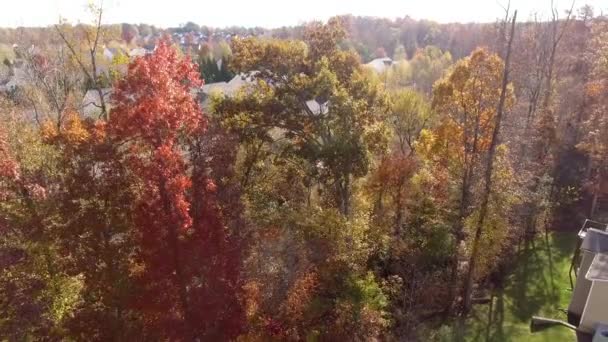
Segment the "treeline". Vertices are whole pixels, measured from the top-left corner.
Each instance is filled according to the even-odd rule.
[[[250,82],[235,94],[212,94],[205,113],[192,93],[201,87],[201,69],[164,37],[153,53],[130,61],[126,71],[112,73],[112,95],[104,101],[106,81],[97,72],[98,48],[113,38],[103,25],[57,26],[48,45],[22,56],[28,71],[23,85],[1,96],[0,113],[0,335],[11,340],[112,340],[243,341],[441,340],[463,335],[451,327],[493,288],[498,288],[519,246],[579,215],[601,218],[603,189],[608,170],[608,96],[608,21],[585,9],[559,17],[556,11],[549,22],[517,24],[515,13],[506,13],[503,21],[491,26],[485,48],[455,40],[457,47],[433,46],[420,42],[410,46],[403,40],[371,43],[367,48],[398,52],[397,62],[380,74],[361,65],[361,53],[352,48],[357,19],[340,17],[302,27],[296,39],[253,37],[231,39],[227,63],[230,73],[248,75]],[[82,106],[84,88],[98,95],[96,115],[85,115]]]
[[[457,59],[467,56],[478,46],[496,47],[496,31],[500,30],[499,23],[455,23],[443,24],[428,20],[417,20],[408,16],[392,19],[346,15],[341,17],[349,36],[341,43],[342,48],[354,49],[364,62],[383,56],[393,57],[402,48],[410,59],[418,49],[432,45],[449,52]],[[302,39],[308,24],[274,29],[237,27],[216,28],[189,22],[178,27],[163,29],[147,24],[133,24],[125,23],[105,26],[108,31],[117,32],[117,37],[128,43],[150,36],[158,38],[164,33],[184,35],[194,33],[203,35],[211,45],[236,37],[263,36],[285,39]],[[52,28],[38,28],[21,27],[17,28],[0,28],[0,44],[12,44],[19,42],[26,44],[35,44],[55,38]],[[546,24],[548,19],[531,13],[529,18],[524,18],[516,25],[523,27],[533,25],[536,20]],[[592,7],[585,7],[584,11],[592,15]]]

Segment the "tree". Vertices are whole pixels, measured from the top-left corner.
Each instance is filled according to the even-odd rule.
[[[377,248],[379,232],[373,230],[370,224],[367,203],[357,191],[360,179],[367,174],[372,155],[378,153],[383,142],[383,125],[379,122],[386,107],[382,87],[361,70],[360,62],[354,53],[340,50],[339,45],[343,38],[343,29],[336,19],[325,25],[315,23],[308,27],[304,41],[288,41],[251,38],[232,40],[232,66],[236,72],[245,72],[252,83],[233,97],[219,96],[213,101],[212,110],[223,125],[239,138],[240,147],[237,157],[237,182],[242,186],[245,217],[251,224],[252,246],[247,258],[248,280],[246,285],[251,329],[246,337],[262,339],[324,339],[333,340],[378,338],[387,324],[385,308],[388,304],[376,276],[368,273],[366,263]]]
[[[192,22],[188,22],[182,27],[182,31],[185,32],[199,32],[200,30],[200,26],[197,24]]]
[[[326,200],[346,215],[350,215],[350,205],[352,181],[366,173],[368,164],[367,152],[370,147],[364,138],[383,109],[384,99],[379,85],[371,82],[363,74],[355,54],[338,50],[337,44],[345,35],[338,22],[334,20],[325,25],[316,24],[307,31],[306,43],[297,41],[262,40],[255,38],[233,40],[234,59],[231,64],[237,72],[257,71],[249,74],[256,83],[256,87],[234,99],[224,99],[215,106],[217,112],[226,116],[226,122],[241,131],[242,136],[257,136],[266,141],[282,140],[287,141],[286,152],[309,161],[309,175],[329,190]],[[277,129],[284,132],[281,137],[274,137],[272,131]]]
[[[412,78],[413,71],[409,62],[410,61],[402,60],[400,62],[394,63],[382,73],[385,75],[380,75],[380,78],[384,78],[385,86],[388,90],[393,90],[397,91],[405,88],[412,87],[414,84]]]
[[[424,49],[418,50],[410,61],[411,75],[411,82],[415,88],[419,90],[425,94],[430,95],[432,91],[434,83],[441,78],[447,69],[452,63],[452,55],[448,52],[443,52],[438,48],[434,46],[426,46]]]
[[[79,25],[73,29],[69,24],[63,23],[55,26],[55,30],[69,51],[85,77],[91,89],[95,90],[100,100],[99,106],[102,118],[107,119],[108,113],[108,109],[105,100],[105,95],[103,89],[103,78],[99,71],[100,64],[98,58],[101,53],[100,47],[116,33],[105,29],[102,23],[104,9],[101,3],[98,7],[95,2],[91,2],[89,6],[89,10],[93,16],[93,26],[83,25]]]
[[[505,54],[505,62],[499,99],[494,118],[494,125],[491,138],[485,167],[484,190],[482,197],[477,220],[471,253],[468,266],[468,273],[465,281],[464,298],[464,309],[466,313],[470,310],[472,303],[472,294],[474,278],[476,271],[476,267],[480,253],[480,242],[483,233],[485,221],[488,214],[489,201],[493,191],[494,165],[494,161],[499,143],[499,137],[502,120],[505,110],[508,93],[511,53],[511,49],[514,37],[517,12],[515,10],[511,22],[511,27]],[[507,19],[509,14],[507,10]]]
[[[530,199],[526,215],[526,238],[528,239],[534,236],[538,223],[545,223],[544,219],[550,216],[551,204],[551,197],[555,183],[555,175],[559,165],[558,158],[560,150],[558,127],[559,117],[556,116],[556,106],[554,102],[557,80],[556,70],[559,52],[558,48],[562,42],[566,31],[572,20],[574,1],[565,19],[560,19],[558,10],[551,1],[551,20],[548,24],[548,45],[544,54],[542,62],[544,84],[539,85],[538,104],[538,114],[534,123],[534,136],[529,158],[531,173],[528,198]]]
[[[393,55],[393,60],[397,62],[403,61],[407,59],[407,54],[404,46],[400,44],[400,45],[397,46]]]
[[[208,55],[199,57],[198,65],[201,77],[206,83],[227,82],[233,79],[234,75],[228,68],[228,59],[222,58],[219,60],[215,60],[212,56]]]
[[[183,155],[181,143],[205,130],[206,121],[196,101],[190,94],[190,89],[201,85],[195,65],[187,59],[180,59],[167,40],[162,40],[153,54],[135,60],[129,67],[128,76],[117,84],[113,97],[116,104],[108,128],[112,138],[128,147],[124,160],[137,178],[141,193],[134,212],[139,246],[137,258],[139,271],[135,275],[140,293],[133,306],[142,312],[150,312],[146,319],[146,336],[172,338],[229,339],[239,333],[241,312],[236,295],[238,261],[232,260],[225,253],[227,244],[225,227],[212,201],[215,185],[211,182],[202,183],[188,174],[189,164]],[[203,211],[195,221],[191,214],[193,202]],[[197,186],[199,199],[189,197],[193,181]]]
[[[375,52],[374,54],[375,58],[386,58],[387,56],[387,54],[384,48],[382,47],[378,47]]]
[[[125,43],[129,44],[132,42],[134,38],[138,36],[138,31],[136,26],[131,24],[125,23],[124,22],[121,26],[121,37]]]
[[[502,74],[504,66],[501,58],[483,49],[477,49],[467,58],[457,63],[448,75],[434,86],[433,93],[433,108],[438,114],[441,121],[434,131],[436,135],[425,138],[422,144],[432,144],[432,148],[425,147],[425,151],[433,151],[434,156],[426,153],[424,157],[435,161],[437,167],[446,169],[447,175],[458,187],[452,190],[448,189],[456,210],[453,222],[453,234],[457,245],[468,239],[465,228],[470,215],[474,214],[473,210],[476,206],[478,197],[474,192],[478,187],[481,172],[485,169],[483,163],[491,148],[493,134],[496,128],[496,109],[504,100],[504,107],[507,111],[514,103],[513,89],[508,86],[502,100]],[[456,283],[458,258],[456,254],[452,264],[452,281]],[[504,207],[497,213],[497,217],[503,220],[509,207]]]
[[[388,116],[388,120],[397,139],[400,152],[404,155],[412,154],[415,149],[415,144],[421,132],[433,124],[433,112],[424,96],[415,90],[405,89],[390,94],[390,104]]]
[[[605,183],[608,176],[608,160],[605,156],[608,152],[608,121],[605,114],[608,109],[608,102],[604,96],[608,88],[608,46],[605,41],[608,36],[608,28],[599,24],[594,29],[598,31],[592,41],[590,49],[592,64],[591,78],[586,85],[586,96],[589,104],[590,112],[588,118],[584,123],[584,135],[576,148],[586,153],[588,160],[585,189],[591,194],[591,203],[588,216],[594,218],[597,214],[598,202],[602,193],[602,187]]]
[[[140,317],[128,307],[134,296],[135,285],[130,272],[136,247],[132,216],[132,204],[136,199],[136,193],[132,191],[133,180],[126,164],[121,162],[121,152],[118,146],[107,139],[106,121],[81,120],[77,112],[68,112],[60,130],[49,122],[43,126],[42,136],[46,144],[58,150],[56,172],[62,176],[54,183],[57,189],[54,193],[54,231],[56,235],[56,244],[62,256],[67,256],[61,266],[66,273],[78,275],[82,282],[79,299],[72,312],[63,322],[68,336],[96,340],[114,340],[136,337],[141,331]]]
[[[204,56],[206,57],[200,57],[198,63],[199,70],[201,79],[202,79],[207,83],[213,83],[217,82],[226,81],[221,79],[218,64],[212,57]]]
[[[41,47],[35,50],[18,50],[25,63],[25,82],[20,86],[13,99],[18,103],[33,109],[35,122],[40,125],[47,121],[52,121],[58,129],[62,127],[66,112],[73,111],[77,106],[76,102],[81,98],[84,79],[78,67],[71,58],[70,53],[64,49],[53,46]]]
[[[40,336],[61,339],[64,332],[62,324],[72,314],[82,282],[78,276],[66,273],[62,267],[64,260],[59,253],[56,242],[58,238],[53,225],[55,197],[52,190],[56,176],[56,151],[43,143],[37,129],[23,115],[17,108],[2,98],[0,105],[4,109],[0,115],[0,229],[2,233],[0,239],[0,304],[3,314],[0,323],[0,334],[12,339],[19,340]]]

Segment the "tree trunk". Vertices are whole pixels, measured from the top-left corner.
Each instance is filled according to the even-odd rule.
[[[485,176],[485,187],[480,208],[479,217],[476,226],[475,233],[471,255],[469,261],[469,265],[467,275],[465,282],[464,297],[464,312],[466,313],[470,310],[472,303],[472,291],[473,287],[476,263],[478,258],[480,241],[488,208],[489,200],[492,190],[492,178],[496,148],[499,142],[499,136],[502,119],[504,112],[504,107],[509,79],[509,72],[512,42],[513,42],[517,12],[515,11],[512,20],[509,41],[507,46],[504,71],[503,70],[502,88],[495,118],[495,125],[489,150],[487,161]]]

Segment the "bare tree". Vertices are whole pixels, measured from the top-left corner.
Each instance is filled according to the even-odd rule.
[[[554,5],[554,1],[551,0],[551,8],[552,16],[550,25],[551,29],[551,43],[545,81],[546,82],[544,98],[542,103],[543,109],[547,109],[550,105],[553,93],[555,60],[558,47],[571,21],[575,2],[575,0],[572,1],[570,9],[567,11],[567,15],[560,26],[559,10]]]
[[[99,98],[100,104],[92,103],[101,109],[101,117],[108,120],[108,112],[102,85],[100,81],[100,76],[98,70],[98,62],[97,57],[99,49],[103,41],[103,37],[106,33],[102,25],[103,9],[103,1],[100,1],[99,6],[91,5],[90,9],[95,18],[92,29],[86,26],[81,25],[75,28],[84,39],[86,46],[86,57],[79,53],[80,47],[76,45],[79,40],[71,40],[64,25],[55,25],[56,31],[69,50],[84,74],[92,88],[96,91]]]
[[[74,101],[79,95],[83,79],[74,66],[64,48],[53,46],[40,46],[18,50],[24,62],[24,66],[20,69],[18,77],[22,83],[14,99],[33,110],[34,118],[39,125],[45,120],[52,120],[59,130],[60,129],[67,111],[75,108]]]

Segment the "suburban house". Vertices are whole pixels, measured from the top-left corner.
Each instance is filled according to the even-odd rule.
[[[236,95],[238,91],[245,86],[254,84],[254,81],[251,75],[239,74],[229,81],[227,82],[219,82],[204,84],[199,94],[202,106],[205,110],[209,108],[209,96],[212,94],[221,94],[230,97]],[[306,106],[312,115],[318,115],[327,114],[329,110],[329,103],[320,103],[315,99],[305,101]]]
[[[608,225],[588,220],[579,233],[580,242],[572,263],[571,271],[576,274],[576,281],[574,285],[571,301],[568,310],[568,322],[576,327],[579,332],[594,335],[604,333],[608,334]],[[608,341],[607,336],[599,341]]]
[[[85,94],[83,98],[81,107],[81,111],[84,117],[97,119],[101,113],[101,102],[98,90],[96,89],[89,89]],[[103,95],[104,101],[109,110],[111,97],[112,89],[110,88],[100,89]]]
[[[575,330],[577,342],[608,342],[608,224],[586,219],[578,235],[579,239],[572,259],[569,273],[572,292],[571,299],[567,311],[567,322],[557,319],[553,319],[535,316],[532,319],[530,327],[533,333],[555,326],[563,326]]]
[[[377,58],[373,60],[366,64],[365,65],[365,66],[370,68],[377,72],[377,73],[381,73],[383,72],[395,63],[391,58],[385,57],[383,58]]]

